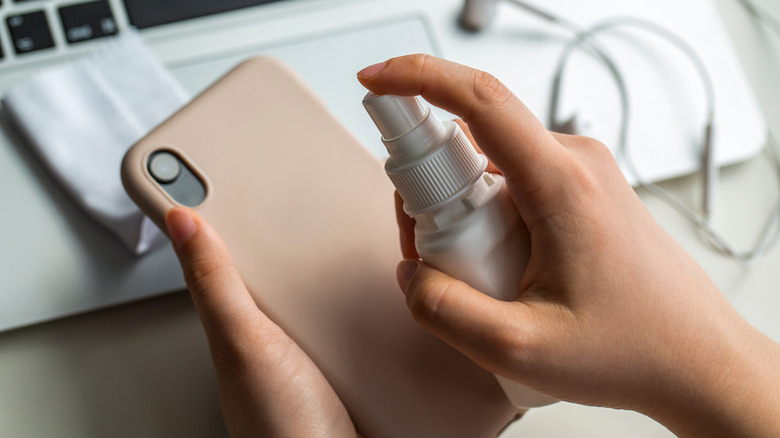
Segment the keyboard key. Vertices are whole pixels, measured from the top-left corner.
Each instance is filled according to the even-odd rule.
[[[39,50],[54,47],[54,43],[47,19],[44,11],[36,11],[24,14],[8,16],[6,22],[8,26],[15,52],[20,55]]]
[[[59,8],[59,14],[68,43],[76,43],[102,37],[113,35],[117,34],[117,26],[110,7],[107,0],[100,0],[87,3],[78,4]]]

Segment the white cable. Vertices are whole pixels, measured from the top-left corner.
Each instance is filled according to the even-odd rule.
[[[564,70],[575,48],[584,45],[600,59],[611,73],[617,85],[623,110],[620,126],[618,145],[619,156],[640,187],[644,188],[679,212],[701,230],[712,247],[723,254],[733,258],[743,266],[750,267],[762,255],[774,246],[780,237],[780,198],[768,218],[753,248],[746,252],[735,251],[728,243],[712,226],[707,215],[699,214],[656,184],[642,178],[633,162],[627,143],[630,114],[630,105],[627,88],[623,76],[606,49],[597,40],[596,35],[620,26],[637,27],[654,34],[669,42],[683,52],[693,64],[703,82],[707,104],[707,117],[705,138],[710,135],[714,117],[714,88],[710,77],[701,59],[691,47],[675,34],[654,23],[630,17],[616,18],[608,20],[586,29],[551,13],[543,11],[520,0],[507,0],[510,2],[546,20],[554,23],[574,33],[576,38],[568,44],[561,55],[554,79],[550,113],[551,121],[555,121],[557,116],[557,105]],[[770,141],[767,147],[773,161],[776,173],[780,176],[780,154],[775,148],[778,142]],[[778,23],[764,18],[765,13],[754,8],[750,11],[766,23]],[[748,0],[737,0],[747,6],[755,6]],[[772,29],[780,34],[780,25]],[[709,211],[707,205],[709,201],[705,200],[705,213]]]
[[[752,15],[777,35],[780,36],[780,21],[779,21],[765,9],[757,5],[751,0],[735,0],[739,3]]]
[[[621,123],[621,134],[619,144],[620,155],[627,169],[637,181],[638,185],[648,191],[668,204],[701,229],[710,245],[718,251],[733,258],[744,266],[749,267],[763,254],[771,248],[772,242],[776,242],[780,229],[777,225],[780,218],[776,213],[780,208],[780,201],[773,211],[765,225],[758,241],[752,249],[746,252],[737,251],[712,227],[708,217],[698,213],[689,207],[656,184],[644,179],[638,171],[631,157],[627,142],[628,120],[628,112],[624,111],[625,115]],[[640,26],[665,38],[689,54],[696,54],[684,43],[675,37],[670,38],[671,33],[651,23],[644,23],[636,19],[614,19],[582,31],[572,45],[577,46],[582,44],[589,39],[593,40],[596,34],[605,30],[622,25]],[[714,92],[711,87],[711,82],[698,56],[690,57],[703,79],[708,96],[713,96]],[[608,67],[620,84],[619,88],[622,96],[624,107],[629,109],[627,91],[622,78],[617,78],[620,74],[614,64]],[[708,126],[711,126],[713,113],[712,108],[708,112]],[[710,97],[708,101],[713,102],[714,98]],[[563,55],[568,58],[570,52]],[[775,234],[770,234],[773,229]]]

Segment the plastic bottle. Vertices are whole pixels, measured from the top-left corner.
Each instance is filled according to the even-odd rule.
[[[369,92],[362,101],[364,106],[381,133],[382,140],[390,156],[385,165],[385,170],[404,201],[404,210],[415,219],[415,245],[422,260],[434,267],[497,299],[516,300],[520,292],[520,283],[531,251],[528,232],[510,196],[502,176],[485,172],[488,158],[477,153],[458,125],[450,121],[442,122],[424,105],[419,97],[406,97],[391,95],[379,95]],[[500,376],[496,376],[512,404],[523,408],[547,405],[555,400]]]

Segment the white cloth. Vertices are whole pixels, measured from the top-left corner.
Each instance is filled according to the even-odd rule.
[[[127,149],[149,131],[176,111],[188,100],[186,93],[153,55],[135,32],[126,32],[87,55],[70,63],[41,72],[11,89],[3,99],[3,107],[54,176],[79,205],[100,223],[115,233],[133,253],[142,254],[164,240],[163,234],[137,207],[126,194],[120,179],[120,164]]]

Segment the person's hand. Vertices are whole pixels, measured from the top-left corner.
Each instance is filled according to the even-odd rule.
[[[232,437],[345,437],[356,436],[356,432],[347,412],[336,394],[314,363],[283,331],[259,310],[234,267],[230,255],[219,236],[205,221],[192,211],[184,208],[175,208],[166,213],[166,223],[175,251],[179,258],[192,299],[205,329],[218,379],[220,400],[228,431]]]
[[[461,117],[481,149],[505,177],[517,207],[531,234],[531,258],[524,274],[520,298],[512,303],[495,300],[415,259],[412,223],[400,213],[402,248],[406,258],[398,267],[399,281],[412,314],[419,323],[487,369],[557,398],[587,404],[639,410],[664,424],[676,433],[692,436],[780,436],[780,355],[777,344],[748,325],[727,302],[696,262],[659,227],[624,178],[607,147],[592,139],[549,132],[505,86],[488,74],[426,55],[411,55],[371,66],[357,74],[363,86],[378,94],[422,95],[427,101]]]

